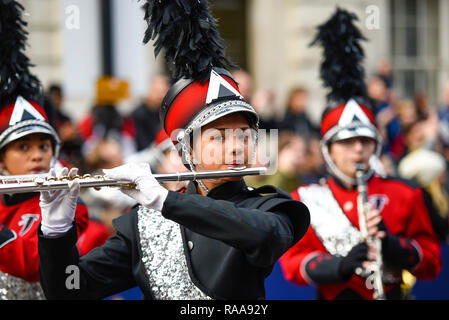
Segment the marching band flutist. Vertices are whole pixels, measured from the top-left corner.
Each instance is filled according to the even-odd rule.
[[[192,182],[180,192],[167,191],[154,178],[149,168],[131,164],[105,171],[108,176],[114,179],[130,180],[138,186],[135,190],[123,190],[141,204],[115,221],[117,233],[102,246],[79,258],[75,245],[77,229],[72,225],[74,201],[67,201],[67,195],[77,196],[79,187],[75,180],[70,191],[42,192],[41,201],[45,223],[61,231],[59,235],[48,235],[42,227],[39,231],[39,252],[41,260],[41,282],[46,296],[51,299],[97,299],[106,297],[138,285],[147,299],[260,299],[265,297],[264,280],[270,273],[278,258],[304,235],[309,225],[309,212],[305,206],[277,188],[270,186],[253,189],[246,186],[242,178],[209,179]],[[222,66],[227,63],[213,19],[208,13],[207,1],[148,1],[145,7],[149,27],[145,40],[156,37],[156,52],[164,48],[170,64],[174,66],[173,74],[176,81],[164,99],[160,114],[164,128],[177,147],[187,169],[199,171],[219,170],[249,165],[252,155],[249,150],[257,132],[258,116],[252,107],[244,101],[233,78]],[[66,268],[73,265],[80,269],[80,287],[75,289],[66,288]],[[227,129],[240,134],[227,136]]]

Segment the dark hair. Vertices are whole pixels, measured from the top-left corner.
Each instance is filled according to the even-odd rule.
[[[55,94],[62,95],[62,87],[60,85],[56,84],[51,84],[53,85],[50,85],[47,91],[48,94]]]

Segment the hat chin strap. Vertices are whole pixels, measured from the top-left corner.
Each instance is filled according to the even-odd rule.
[[[50,162],[50,164],[49,168],[52,169],[50,168],[55,168],[56,166],[58,158],[57,160],[57,158],[53,156]]]
[[[204,121],[209,119],[209,118],[217,110],[213,109],[209,111],[204,115],[202,117],[198,116],[189,124],[185,130],[181,130],[178,134],[176,138],[181,147],[179,151],[184,164],[187,163],[191,172],[196,172],[194,163],[193,165],[193,160],[190,155],[191,149],[189,145],[189,138],[195,128],[200,128],[204,125]],[[251,163],[255,159],[257,150],[257,146],[259,138],[258,129],[259,131],[259,124],[257,120],[255,126],[254,149],[251,156]],[[203,181],[199,180],[194,180],[207,195],[210,190],[206,187]],[[221,104],[215,107],[218,110],[229,105],[231,106],[236,101],[231,101],[226,103]],[[241,101],[238,102],[241,104]]]
[[[358,125],[357,123],[344,127],[337,126],[329,130],[324,136],[321,141],[321,150],[328,170],[331,175],[337,178],[343,182],[349,185],[356,186],[356,179],[345,174],[340,170],[331,158],[329,152],[329,144],[333,137],[341,130],[347,128],[352,128]],[[376,132],[376,138],[374,139],[376,142],[376,149],[373,155],[379,157],[381,153],[382,149],[382,139],[376,128],[372,126],[368,128],[370,128]],[[370,166],[363,176],[362,179],[366,182],[376,171]]]
[[[181,157],[183,161],[187,162],[191,172],[196,172],[194,163],[193,165],[193,160],[191,156],[190,155],[190,149],[187,145],[186,139],[185,138],[184,140],[185,136],[183,136],[183,139],[179,142],[181,146]],[[197,182],[201,189],[207,194],[209,193],[209,190],[201,180],[192,180]]]
[[[358,183],[357,182],[356,179],[345,174],[338,168],[334,161],[330,157],[327,144],[322,142],[321,146],[323,157],[325,161],[327,168],[329,172],[332,176],[349,185],[354,186]],[[375,172],[370,166],[369,169],[364,173],[363,178],[362,176],[363,181],[367,181]]]
[[[205,193],[206,194],[208,194],[210,190],[208,189],[202,180],[193,180],[197,182],[197,183],[200,187]],[[194,173],[195,169],[193,165],[192,165],[190,165],[192,173],[193,171]]]
[[[183,161],[186,161],[191,171],[196,172],[192,157],[190,155],[190,148],[187,147],[185,139],[180,142],[181,146],[182,154]],[[255,159],[256,155],[257,147],[256,149],[258,139],[258,135],[256,130],[255,144],[254,149],[251,156],[250,163]],[[193,180],[196,181],[202,190],[207,194],[208,194],[210,190],[208,189],[202,180]],[[201,164],[196,165],[201,168]]]

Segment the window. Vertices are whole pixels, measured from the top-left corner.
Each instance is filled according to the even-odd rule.
[[[391,35],[392,62],[394,78],[394,85],[400,97],[407,98],[413,98],[416,92],[421,92],[428,96],[431,103],[436,104],[438,99],[437,92],[438,94],[437,78],[438,72],[438,0],[391,0]]]
[[[246,17],[247,5],[245,0],[210,0],[210,9],[213,15],[217,20],[217,28],[224,42],[226,56],[233,62],[243,69],[247,69],[247,38],[246,31],[247,33]]]

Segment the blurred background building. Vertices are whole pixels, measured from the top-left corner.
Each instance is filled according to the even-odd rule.
[[[449,2],[445,0],[290,0],[210,0],[211,7],[218,20],[220,32],[225,41],[228,55],[242,68],[248,71],[253,78],[255,88],[262,89],[269,88],[277,93],[279,112],[284,112],[287,96],[292,87],[302,86],[310,91],[308,113],[312,120],[318,121],[325,102],[325,93],[321,86],[318,73],[321,54],[318,48],[308,48],[315,32],[315,27],[329,17],[337,5],[356,13],[359,18],[359,26],[369,41],[365,42],[367,79],[377,71],[383,60],[391,64],[397,94],[405,98],[412,98],[417,89],[426,92],[432,105],[437,105],[441,98],[444,85],[449,79]],[[22,0],[28,14],[30,37],[29,55],[36,66],[34,70],[46,86],[60,82],[65,92],[64,110],[76,119],[86,112],[95,96],[95,81],[101,74],[110,73],[130,82],[131,98],[123,103],[125,108],[144,96],[151,77],[165,69],[162,59],[155,59],[151,45],[143,46],[142,42],[145,25],[140,7],[142,3],[135,0]]]

